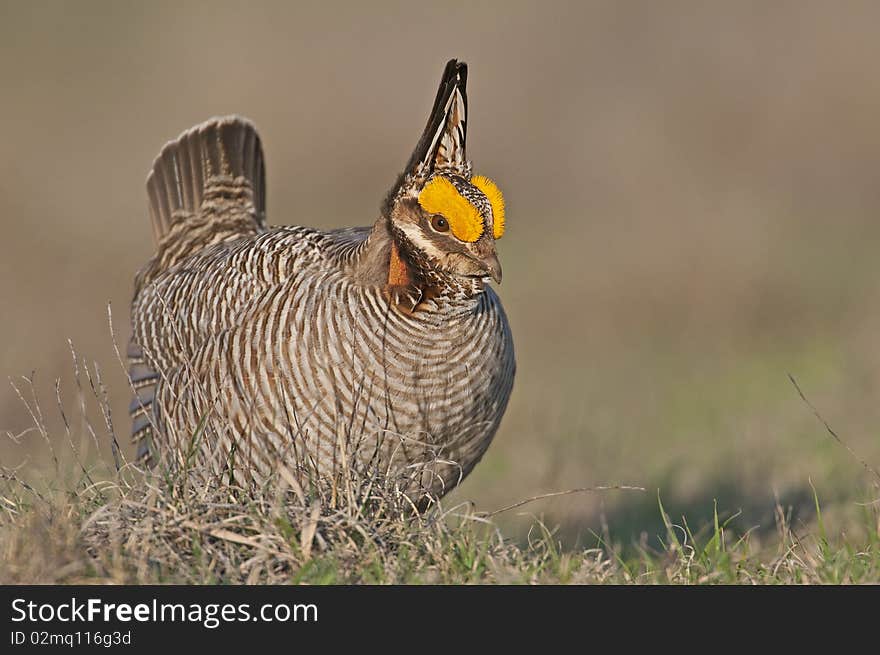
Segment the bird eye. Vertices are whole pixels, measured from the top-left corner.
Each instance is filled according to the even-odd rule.
[[[449,226],[448,221],[443,217],[438,215],[434,215],[431,220],[431,224],[434,230],[438,232],[446,232],[449,230]]]

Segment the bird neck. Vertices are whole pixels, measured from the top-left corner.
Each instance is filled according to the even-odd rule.
[[[355,272],[361,282],[383,288],[392,299],[401,298],[400,304],[417,306],[429,300],[473,298],[485,289],[480,279],[461,278],[444,272],[409,243],[405,236],[392,228],[387,218],[380,217],[359,249],[356,257]]]

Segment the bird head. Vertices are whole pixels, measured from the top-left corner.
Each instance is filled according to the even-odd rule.
[[[428,123],[403,174],[388,196],[384,212],[398,248],[409,264],[421,270],[461,278],[501,280],[501,269],[495,243],[504,233],[504,199],[496,184],[485,176],[472,174],[471,164],[466,157],[467,98],[466,93],[467,65],[452,59],[446,66]]]

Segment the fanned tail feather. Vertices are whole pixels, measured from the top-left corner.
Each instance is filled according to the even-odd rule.
[[[207,200],[228,210],[243,209],[252,211],[254,220],[261,228],[265,220],[265,168],[261,142],[255,126],[245,118],[234,116],[211,119],[184,132],[176,139],[166,144],[154,162],[147,180],[147,188],[152,226],[157,243],[170,231],[172,226],[182,218],[199,214]]]

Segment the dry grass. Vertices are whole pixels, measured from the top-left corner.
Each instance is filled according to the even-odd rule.
[[[511,584],[712,584],[871,583],[880,579],[880,545],[876,508],[864,513],[870,539],[854,544],[844,536],[829,540],[822,531],[806,535],[792,528],[783,507],[776,506],[776,538],[763,540],[729,533],[721,521],[703,538],[693,535],[685,522],[676,525],[670,519],[663,549],[644,547],[625,556],[597,536],[595,548],[565,550],[551,530],[538,520],[524,545],[505,540],[494,525],[465,505],[444,511],[439,505],[419,517],[367,514],[348,508],[331,510],[318,504],[308,505],[281,488],[206,487],[181,479],[171,485],[102,484],[73,494],[26,502],[5,492],[3,519],[0,525],[1,582],[7,584],[35,583],[344,584],[500,583]]]

